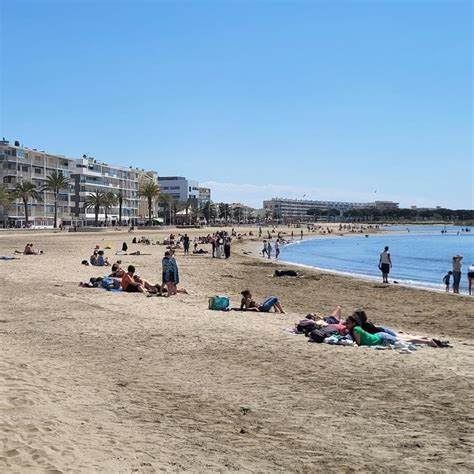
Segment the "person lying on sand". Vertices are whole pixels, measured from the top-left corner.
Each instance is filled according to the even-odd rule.
[[[303,332],[306,334],[312,330],[317,328],[330,326],[335,330],[337,330],[340,335],[347,335],[348,333],[347,327],[345,325],[341,320],[342,318],[342,310],[341,306],[337,306],[333,312],[329,315],[324,317],[316,313],[309,313],[306,318],[294,324],[298,332]]]
[[[269,297],[260,304],[257,304],[252,298],[252,296],[249,290],[245,290],[241,292],[242,298],[240,308],[241,311],[247,311],[270,312],[272,308],[277,312],[284,314],[285,313],[277,297],[273,296]]]
[[[353,314],[357,321],[359,326],[367,332],[371,334],[376,334],[382,332],[387,333],[395,337],[398,337],[397,333],[391,329],[385,326],[376,326],[373,322],[369,321],[365,311],[360,310],[356,310]]]
[[[126,271],[128,272],[123,275],[121,284],[123,291],[133,293],[143,293],[147,292],[154,293],[158,292],[157,286],[153,285],[146,280],[142,279],[137,275],[135,274],[136,268],[131,264]]]
[[[352,315],[347,318],[345,324],[354,341],[355,341],[358,346],[382,346],[398,344],[415,344],[426,345],[437,348],[438,347],[446,347],[445,342],[427,338],[428,337],[416,338],[412,338],[408,340],[402,340],[390,334],[384,332],[380,332],[375,334],[370,334],[361,327],[355,316]]]

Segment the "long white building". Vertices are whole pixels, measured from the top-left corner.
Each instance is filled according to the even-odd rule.
[[[101,162],[85,155],[79,159],[63,156],[21,146],[19,142],[11,143],[4,139],[0,141],[0,182],[12,192],[18,182],[31,181],[39,192],[45,184],[48,176],[54,171],[60,171],[69,181],[68,187],[60,192],[58,202],[58,220],[64,224],[93,224],[95,217],[93,209],[84,209],[84,203],[87,196],[97,191],[114,193],[122,196],[122,222],[136,223],[141,213],[139,193],[139,182],[145,177],[157,181],[158,177],[156,172],[145,172],[136,168],[113,165]],[[42,201],[31,200],[28,204],[29,225],[51,227],[54,220],[54,194],[45,191],[41,191]],[[7,207],[0,207],[0,227],[21,227],[25,225],[24,205],[18,198]],[[119,212],[118,205],[108,211],[109,222],[118,222]],[[105,221],[105,211],[101,208],[98,221]]]
[[[380,202],[365,203],[337,201],[303,200],[297,199],[273,198],[272,199],[263,201],[264,212],[273,218],[289,221],[309,220],[307,212],[312,209],[318,209],[322,211],[327,211],[334,208],[342,213],[350,209],[362,209],[379,207],[379,203],[383,203],[385,206],[398,207],[398,203],[393,203],[388,201]]]

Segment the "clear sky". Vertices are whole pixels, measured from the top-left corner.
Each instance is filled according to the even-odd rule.
[[[239,201],[261,208],[263,198],[286,197],[364,201],[390,199],[408,205],[473,208],[472,107],[472,6],[469,0],[345,0],[99,1],[25,1],[1,0],[1,111],[0,135],[38,149],[78,157],[85,153],[103,161],[157,170],[162,175],[182,175],[211,185],[214,200]]]

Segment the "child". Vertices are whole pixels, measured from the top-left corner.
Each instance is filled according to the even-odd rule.
[[[449,292],[450,282],[451,275],[453,275],[453,273],[454,272],[450,271],[443,277],[443,282],[445,283],[446,287],[446,292]]]

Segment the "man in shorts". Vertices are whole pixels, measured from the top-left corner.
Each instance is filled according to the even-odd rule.
[[[384,250],[380,255],[379,264],[378,266],[382,273],[383,281],[383,283],[389,283],[388,281],[388,277],[390,270],[392,266],[391,257],[389,251],[389,247],[385,246]]]

